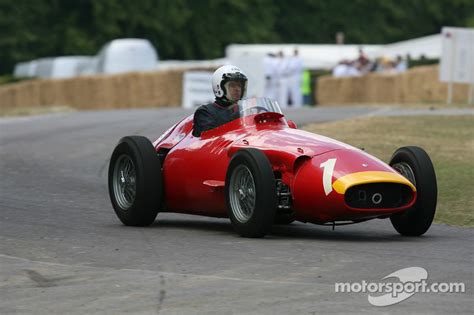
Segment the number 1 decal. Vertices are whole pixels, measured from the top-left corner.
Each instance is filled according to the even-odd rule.
[[[323,185],[326,196],[333,190],[332,187],[332,178],[336,162],[336,158],[332,158],[320,164],[320,168],[324,168],[323,175]]]

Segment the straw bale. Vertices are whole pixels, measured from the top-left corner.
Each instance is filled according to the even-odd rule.
[[[444,102],[447,98],[448,84],[439,81],[439,65],[432,65],[413,68],[403,73],[397,74],[384,74],[374,73],[360,77],[338,78],[327,76],[319,78],[317,85],[317,99],[320,104],[346,104],[369,103],[403,103],[426,102]],[[453,102],[458,103],[463,103],[467,102],[469,85],[465,84],[453,84]]]
[[[112,75],[99,75],[62,79],[39,79],[7,84],[0,86],[0,106],[9,108],[39,106],[69,106],[79,109],[110,108],[166,107],[175,106],[180,106],[182,95],[182,81],[184,72],[190,70],[215,70],[206,68],[200,69],[187,69],[147,72],[140,72]]]

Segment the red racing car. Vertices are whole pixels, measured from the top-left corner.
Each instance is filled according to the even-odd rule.
[[[287,121],[276,102],[263,98],[252,98],[238,102],[235,119],[217,128],[203,132],[200,137],[192,136],[193,116],[187,117],[170,128],[153,143],[141,136],[128,136],[120,140],[111,157],[108,176],[109,193],[114,210],[124,225],[145,226],[152,224],[159,212],[173,212],[218,217],[229,217],[236,232],[245,237],[261,237],[270,231],[272,224],[288,224],[295,220],[333,226],[360,222],[376,218],[390,218],[395,229],[402,235],[417,236],[425,233],[433,221],[437,200],[437,188],[436,177],[431,160],[423,149],[412,146],[399,148],[393,155],[389,165],[359,149],[332,139],[298,129],[292,121]]]

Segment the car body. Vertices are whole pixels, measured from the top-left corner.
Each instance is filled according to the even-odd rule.
[[[415,208],[420,198],[414,177],[416,166],[409,166],[405,160],[395,168],[357,148],[333,139],[298,129],[293,122],[287,121],[276,103],[270,100],[257,98],[240,102],[239,111],[246,113],[222,126],[203,132],[198,138],[192,135],[193,115],[178,122],[153,143],[154,150],[159,158],[162,172],[160,211],[194,214],[217,217],[227,217],[231,214],[232,194],[236,196],[237,203],[246,198],[246,193],[237,187],[234,192],[229,187],[232,181],[229,168],[237,153],[247,150],[250,155],[257,154],[264,168],[268,165],[273,177],[265,186],[274,186],[269,190],[267,199],[275,199],[270,207],[275,207],[275,211],[267,215],[277,217],[287,216],[288,223],[294,220],[319,224],[338,224],[355,223],[375,218],[389,218]],[[256,181],[259,176],[250,172],[250,166],[241,171],[241,180]],[[258,183],[254,183],[244,189],[255,195]],[[268,230],[268,221],[264,232],[248,235],[238,232],[244,236],[263,236]],[[240,221],[231,216],[237,224],[245,223],[246,219]]]

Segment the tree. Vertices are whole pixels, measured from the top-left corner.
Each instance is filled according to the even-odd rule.
[[[161,59],[204,59],[224,57],[226,45],[234,43],[334,43],[336,32],[345,32],[346,43],[383,44],[438,33],[442,26],[474,26],[474,0],[330,0],[139,0],[131,1],[109,0],[0,0],[0,73],[10,73],[17,62],[50,56],[73,55],[95,55],[105,43],[115,38],[134,37],[149,39],[157,48]]]

